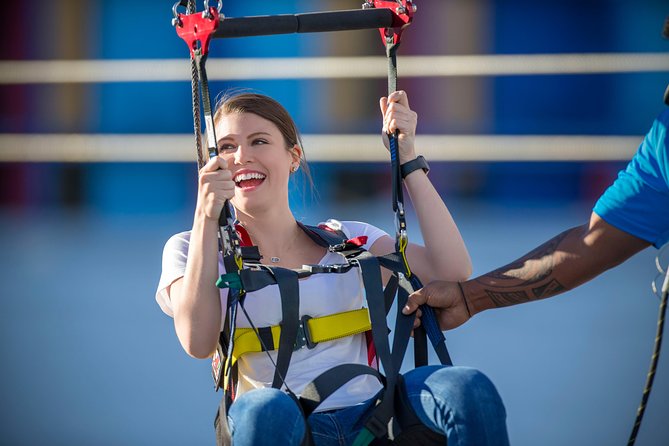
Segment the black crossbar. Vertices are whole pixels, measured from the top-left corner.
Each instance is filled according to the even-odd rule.
[[[394,23],[394,14],[388,8],[373,8],[371,9],[349,10],[326,12],[305,13],[290,15],[254,16],[234,18],[224,18],[219,25],[213,37],[220,38],[242,37],[279,34],[323,32],[367,29],[392,27]]]

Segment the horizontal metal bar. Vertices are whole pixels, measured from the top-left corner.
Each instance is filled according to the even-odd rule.
[[[370,29],[393,26],[394,14],[389,9],[383,8],[347,10],[340,11],[305,13],[290,15],[277,15],[230,18],[224,18],[219,25],[213,37],[220,38],[242,37],[279,34],[306,33]]]
[[[587,74],[669,72],[669,53],[583,53],[579,54],[487,55],[404,56],[398,61],[401,78],[418,77],[493,76],[559,74]],[[133,60],[29,60],[0,61],[0,84],[87,83],[190,81],[190,64],[187,59],[139,59]],[[209,81],[226,80],[277,79],[342,79],[385,78],[387,74],[387,59],[383,56],[363,57],[250,58],[212,58],[206,63]]]
[[[610,161],[629,160],[634,154],[642,140],[642,136],[536,135],[417,135],[416,140],[417,151],[432,161]],[[192,134],[135,134],[129,135],[109,134],[0,134],[0,162],[195,162],[195,152]],[[388,162],[388,153],[383,147],[380,135],[365,134],[325,135],[308,134],[303,136],[305,151],[308,161],[331,162]]]

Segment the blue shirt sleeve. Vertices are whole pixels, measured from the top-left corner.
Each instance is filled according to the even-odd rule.
[[[605,191],[596,204],[593,211],[608,223],[623,231],[649,242],[658,248],[669,241],[669,145],[667,127],[669,127],[669,110],[665,110],[654,122],[652,127],[645,137],[636,154],[624,170],[620,172],[616,181]]]

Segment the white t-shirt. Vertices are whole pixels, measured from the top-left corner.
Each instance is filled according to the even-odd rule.
[[[364,288],[359,268],[354,268],[343,274],[316,274],[299,281],[300,298],[299,315],[317,317],[358,309],[364,306]],[[285,382],[291,390],[299,395],[307,384],[323,372],[343,363],[357,363],[367,365],[367,347],[364,333],[331,341],[320,343],[312,349],[303,348],[293,353]],[[190,232],[183,232],[170,237],[164,248],[162,273],[156,295],[157,302],[166,314],[173,316],[168,289],[169,285],[185,274]],[[238,360],[239,379],[237,395],[256,388],[270,387],[273,379],[275,367],[269,359],[268,353],[276,363],[277,352],[247,353]],[[246,294],[245,307],[256,328],[278,325],[281,320],[281,302],[277,284]],[[382,387],[375,377],[362,376],[354,379],[338,390],[319,406],[318,411],[329,410],[358,404],[374,396]],[[374,226],[361,222],[328,220],[327,225],[336,229],[341,229],[348,238],[367,236],[367,243],[362,247],[368,250],[379,237],[387,234]],[[342,255],[328,251],[319,264],[346,263]],[[248,327],[252,326],[241,310],[237,317],[237,327]],[[227,297],[227,290],[223,290],[220,294],[223,310]],[[219,255],[219,271],[224,272],[222,260]]]

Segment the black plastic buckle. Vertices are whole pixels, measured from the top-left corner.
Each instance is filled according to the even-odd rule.
[[[365,428],[370,431],[371,434],[376,438],[381,438],[388,434],[388,422],[384,422],[378,418],[374,413],[368,419],[365,424]]]
[[[296,340],[292,351],[296,351],[306,346],[309,349],[313,349],[319,343],[311,341],[311,335],[308,328],[308,320],[312,319],[312,316],[304,315],[300,320],[298,328]]]

